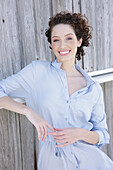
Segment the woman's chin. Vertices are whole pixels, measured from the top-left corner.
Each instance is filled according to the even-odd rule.
[[[60,62],[68,61],[73,60],[73,57],[65,56],[59,56],[61,57],[57,57],[57,61]]]

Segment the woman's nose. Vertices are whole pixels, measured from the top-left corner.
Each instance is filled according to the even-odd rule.
[[[60,48],[63,48],[61,49],[65,48],[66,45],[64,41],[61,41],[60,44]]]

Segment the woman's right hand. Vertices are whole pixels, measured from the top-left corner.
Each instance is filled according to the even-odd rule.
[[[54,132],[54,128],[42,118],[35,112],[34,111],[30,109],[27,113],[26,116],[31,123],[36,127],[38,134],[38,138],[40,141],[41,137],[43,142],[46,138],[48,134],[48,132],[47,128],[48,128],[52,131]]]

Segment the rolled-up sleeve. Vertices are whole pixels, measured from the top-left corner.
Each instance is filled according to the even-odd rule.
[[[95,131],[99,134],[99,142],[95,145],[100,148],[102,146],[105,144],[108,144],[110,139],[109,132],[108,134],[108,129],[106,121],[106,115],[104,106],[103,93],[101,86],[99,84],[99,93],[98,91],[99,96],[95,105],[94,105],[92,113],[91,120],[90,120],[93,125],[93,128],[90,130]]]
[[[16,74],[14,74],[8,77],[7,78],[0,81],[0,98],[6,96],[13,97],[11,98],[16,97],[23,98],[25,101],[27,97],[33,87],[34,76],[35,72],[34,74],[35,61],[34,61],[25,67],[20,71]]]

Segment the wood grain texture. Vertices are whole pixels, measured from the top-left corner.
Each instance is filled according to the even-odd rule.
[[[0,40],[1,38],[0,47],[0,80],[12,74],[16,73],[29,63],[37,58],[41,60],[46,60],[50,61],[52,58],[52,52],[49,48],[50,44],[47,42],[47,38],[45,36],[45,32],[48,27],[48,22],[50,17],[54,15],[58,12],[66,10],[72,12],[79,12],[86,15],[88,19],[89,23],[93,28],[93,36],[90,47],[85,49],[86,53],[85,57],[80,61],[76,63],[84,68],[87,72],[109,68],[113,67],[113,56],[112,58],[113,50],[113,1],[111,0],[86,0],[88,1],[80,0],[37,0],[10,0],[6,1],[2,0],[0,2]],[[33,125],[26,119],[26,117],[13,112],[2,109],[0,112],[0,170],[37,170],[38,156],[38,137],[37,132]],[[105,107],[107,116],[107,120],[109,132],[111,137],[110,144],[104,147],[103,146],[103,151],[109,155],[113,160],[113,155],[112,151],[113,147],[113,96],[113,85],[112,81],[107,83],[101,84],[104,93]]]
[[[52,9],[53,13],[53,15],[54,15],[59,12],[63,11],[67,11],[72,12],[72,0],[71,1],[69,0],[61,0],[63,1],[57,0],[52,0],[52,7],[53,11]]]
[[[113,82],[109,82],[105,84],[104,97],[105,95],[105,107],[107,116],[107,120],[108,128],[110,135],[110,141],[109,145],[105,146],[106,150],[107,150],[106,152],[111,158],[113,161],[113,151],[112,153],[113,147],[113,122],[112,124],[113,120]]]

